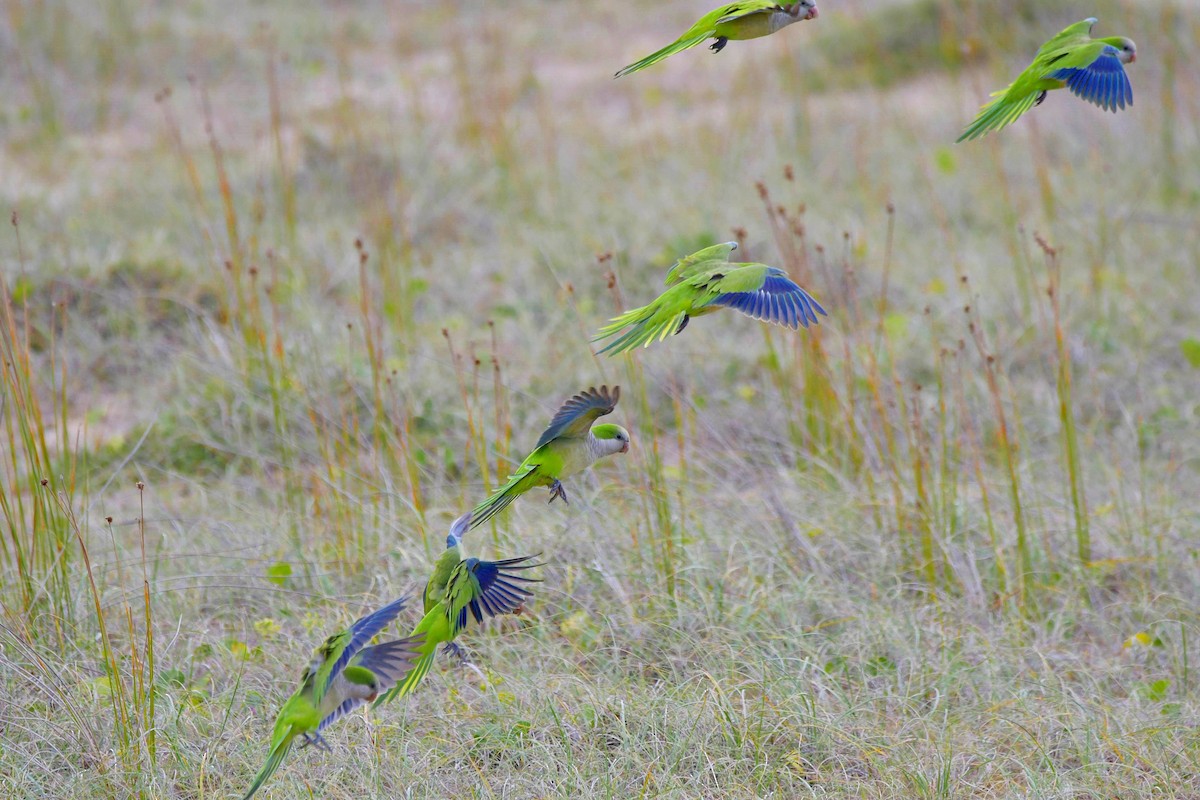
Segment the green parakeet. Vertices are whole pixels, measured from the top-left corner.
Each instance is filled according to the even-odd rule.
[[[358,620],[348,629],[330,637],[317,649],[302,675],[300,685],[284,705],[276,718],[267,760],[242,800],[250,798],[276,770],[288,752],[295,738],[302,737],[304,746],[312,744],[328,751],[328,745],[320,734],[323,729],[361,704],[374,700],[380,693],[393,687],[409,674],[419,653],[422,636],[412,636],[371,646],[366,644],[393,620],[405,606],[408,598],[403,597]]]
[[[439,558],[424,593],[425,614],[414,630],[411,638],[420,640],[419,659],[404,680],[376,700],[376,706],[411,693],[428,672],[435,658],[437,645],[445,643],[449,647],[468,624],[468,614],[480,624],[487,617],[516,612],[533,593],[524,586],[539,580],[525,577],[519,572],[541,565],[529,562],[535,555],[493,562],[463,557],[462,538],[469,528],[472,514],[468,512],[454,522],[447,538],[447,548]]]
[[[1133,103],[1132,88],[1123,66],[1136,60],[1136,44],[1129,39],[1122,37],[1090,38],[1090,32],[1098,19],[1088,18],[1065,29],[1042,46],[1031,64],[1006,89],[993,93],[994,99],[982,108],[976,118],[964,131],[957,141],[971,140],[1004,127],[1044,100],[1049,91],[1065,87],[1081,98],[1106,110],[1117,111]]]
[[[681,51],[697,45],[710,38],[717,40],[709,48],[719,53],[730,40],[746,40],[768,35],[796,22],[813,19],[819,15],[815,0],[804,0],[794,3],[783,3],[766,0],[746,0],[726,4],[706,14],[674,42],[646,57],[625,67],[616,73],[614,77],[620,77],[645,68]]]
[[[534,449],[514,471],[506,483],[495,490],[491,496],[473,509],[474,520],[471,527],[478,526],[508,506],[519,496],[536,486],[547,486],[551,488],[550,503],[557,497],[567,501],[563,480],[585,469],[601,458],[617,453],[629,452],[630,436],[623,427],[613,424],[592,425],[596,419],[613,411],[620,397],[619,387],[601,386],[599,390],[593,387],[572,397],[561,406],[537,442]]]
[[[599,341],[623,333],[604,347],[599,353],[617,354],[682,332],[691,318],[707,314],[722,308],[732,308],[756,319],[795,329],[818,323],[817,314],[828,315],[819,303],[778,268],[756,263],[733,263],[728,260],[738,243],[728,242],[706,248],[679,260],[669,271],[665,283],[669,288],[650,304],[621,314],[602,327],[593,341]]]

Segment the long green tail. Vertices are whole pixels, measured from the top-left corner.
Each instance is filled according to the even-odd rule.
[[[629,330],[603,348],[597,353],[615,355],[640,346],[645,346],[656,340],[660,341],[669,335],[679,331],[686,313],[682,311],[674,315],[656,319],[659,309],[656,303],[626,312],[614,318],[606,325],[602,327],[592,341],[596,341],[612,336],[628,326]]]
[[[472,529],[482,524],[505,509],[519,496],[534,486],[533,481],[528,480],[536,467],[530,467],[523,471],[515,472],[504,485],[495,490],[489,497],[473,509],[470,527]]]
[[[414,691],[417,686],[429,671],[435,659],[437,647],[441,642],[441,637],[429,635],[437,614],[444,616],[445,612],[444,607],[439,603],[419,622],[410,639],[425,633],[425,641],[419,650],[421,656],[413,665],[405,679],[377,698],[371,708],[375,708],[394,699],[406,696]]]
[[[625,67],[617,72],[614,77],[618,78],[640,70],[652,65],[676,53],[694,46],[709,38],[711,34],[707,31],[687,39],[680,39],[669,45]]]
[[[266,762],[243,797],[243,800],[249,800],[273,774],[289,751],[292,743],[292,738],[288,737],[273,747]]]
[[[991,131],[1000,129],[1010,124],[1031,108],[1036,102],[1039,92],[1035,91],[1014,102],[1007,102],[1006,97],[1001,96],[983,108],[977,117],[964,131],[955,143],[977,138]]]

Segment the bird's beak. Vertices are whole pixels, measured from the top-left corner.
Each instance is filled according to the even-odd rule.
[[[628,442],[625,442],[619,452],[623,453],[627,453],[629,451],[630,445]]]
[[[1137,61],[1137,57],[1136,53],[1134,53],[1130,55],[1130,62],[1131,64]]]
[[[807,20],[811,20],[817,18],[819,14],[818,8],[814,5],[807,14],[805,18]]]

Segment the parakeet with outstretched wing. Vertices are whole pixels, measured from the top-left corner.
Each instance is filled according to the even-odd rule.
[[[816,18],[819,13],[815,0],[803,0],[793,3],[782,3],[771,0],[746,0],[726,4],[706,14],[674,42],[617,72],[615,77],[620,77],[648,67],[676,53],[697,45],[710,38],[716,39],[709,49],[719,53],[730,40],[743,40],[756,38],[772,34],[793,23]]]
[[[732,308],[756,319],[795,329],[818,323],[817,314],[828,315],[819,303],[778,268],[756,263],[733,263],[728,260],[738,243],[728,242],[709,247],[681,259],[669,270],[666,280],[667,290],[650,304],[621,314],[602,327],[593,341],[618,336],[598,352],[614,355],[682,332],[692,318],[724,308]]]
[[[519,496],[536,486],[547,486],[551,488],[550,503],[556,498],[567,499],[562,480],[585,469],[600,458],[629,451],[630,437],[623,427],[613,424],[592,425],[596,419],[613,412],[620,397],[619,387],[597,389],[593,387],[571,398],[562,405],[540,437],[534,449],[513,472],[506,483],[498,488],[488,498],[473,509],[474,519],[472,527],[478,526],[508,506]]]
[[[1123,67],[1137,60],[1136,43],[1125,37],[1090,38],[1090,32],[1098,19],[1088,18],[1063,30],[1040,48],[1033,62],[1006,89],[993,93],[994,99],[982,108],[976,118],[958,138],[958,142],[974,139],[1009,125],[1027,111],[1043,102],[1049,91],[1066,87],[1075,95],[1103,109],[1115,112],[1133,103],[1132,87]]]
[[[267,760],[242,800],[252,797],[276,770],[297,737],[302,737],[304,745],[312,744],[324,749],[330,749],[320,733],[326,727],[358,706],[375,699],[382,692],[392,688],[409,674],[418,656],[423,637],[416,635],[367,647],[370,640],[391,623],[404,607],[408,598],[403,597],[359,619],[348,629],[330,637],[315,651],[312,659],[303,672],[300,685],[284,705],[276,718]]]
[[[463,557],[462,538],[469,528],[472,514],[468,512],[454,522],[447,538],[447,547],[436,563],[434,572],[425,590],[425,614],[414,630],[411,638],[421,641],[418,660],[406,679],[376,700],[376,706],[411,693],[428,672],[435,658],[437,645],[444,643],[449,646],[466,627],[471,616],[480,624],[484,618],[516,612],[533,593],[525,585],[539,581],[519,573],[541,565],[530,562],[536,555],[493,562]]]

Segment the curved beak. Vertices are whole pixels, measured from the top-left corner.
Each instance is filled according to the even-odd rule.
[[[629,450],[630,446],[629,442],[625,442],[621,448],[619,452],[622,453],[627,453]]]
[[[809,11],[806,16],[804,20],[811,20],[817,18],[819,14],[818,8],[814,5]]]

